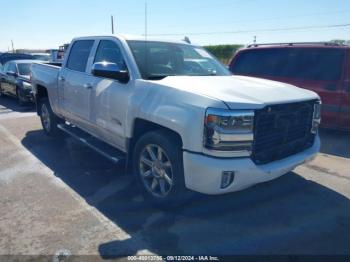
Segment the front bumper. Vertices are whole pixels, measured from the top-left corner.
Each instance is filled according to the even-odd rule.
[[[34,102],[34,98],[32,88],[21,88],[20,92],[21,92],[23,99],[27,102]]]
[[[184,152],[183,157],[184,167],[185,183],[187,188],[202,193],[212,195],[224,194],[227,193],[242,190],[256,184],[269,181],[277,178],[289,172],[298,166],[314,159],[320,149],[320,138],[317,137],[314,144],[311,148],[287,158],[264,165],[257,166],[250,158],[239,158],[235,159],[215,158],[203,155]],[[235,171],[235,177],[231,185],[224,189],[221,188],[222,171]]]

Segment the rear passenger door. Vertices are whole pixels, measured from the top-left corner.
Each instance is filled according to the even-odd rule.
[[[344,81],[343,86],[343,93],[341,101],[340,116],[340,127],[343,129],[350,130],[350,50],[348,50],[347,55],[347,61],[344,73],[344,78],[343,76]]]
[[[298,72],[293,75],[297,76],[295,83],[295,85],[312,90],[319,94],[322,100],[322,126],[330,128],[339,128],[340,122],[340,109],[343,92],[342,81],[342,73],[344,68],[345,58],[345,50],[337,48],[299,48],[298,53],[299,58],[298,61],[299,65],[295,68],[298,68]]]
[[[87,131],[91,128],[90,115],[90,102],[93,83],[94,78],[91,74],[87,72],[87,67],[89,60],[95,41],[93,40],[76,40],[73,44],[64,68],[62,69],[58,78],[59,84],[61,106],[66,117],[72,122],[79,125],[79,126]]]

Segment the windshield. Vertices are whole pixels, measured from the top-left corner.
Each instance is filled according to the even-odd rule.
[[[35,60],[48,61],[50,60],[50,56],[45,54],[37,54],[33,55],[33,56]]]
[[[30,75],[30,70],[31,64],[19,64],[17,65],[18,69],[19,75],[21,75],[25,76]]]
[[[210,54],[205,50],[199,47],[195,47],[190,45],[160,42],[140,41],[127,41],[130,47],[135,59],[141,74],[144,79],[152,79],[154,80],[161,79],[168,76],[228,76],[232,74],[219,62]]]

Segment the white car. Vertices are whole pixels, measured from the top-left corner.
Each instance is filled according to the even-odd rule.
[[[208,194],[222,194],[240,190],[261,182],[272,180],[289,172],[299,165],[314,158],[320,148],[320,141],[317,132],[320,121],[320,97],[313,92],[283,83],[247,77],[232,76],[226,68],[201,47],[183,42],[174,42],[115,36],[77,38],[73,40],[61,67],[36,63],[32,67],[32,78],[37,104],[37,110],[42,122],[44,130],[48,135],[57,135],[62,129],[115,162],[124,159],[127,166],[131,167],[147,200],[162,206],[170,206],[186,201],[193,191]]]

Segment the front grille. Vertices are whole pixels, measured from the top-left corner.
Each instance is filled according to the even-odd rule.
[[[279,160],[300,152],[312,146],[315,140],[315,135],[311,133],[314,108],[314,104],[318,101],[309,101],[304,102],[276,105],[268,106],[255,112],[254,144],[253,147],[252,158],[256,165],[260,165],[269,163],[273,161]]]

